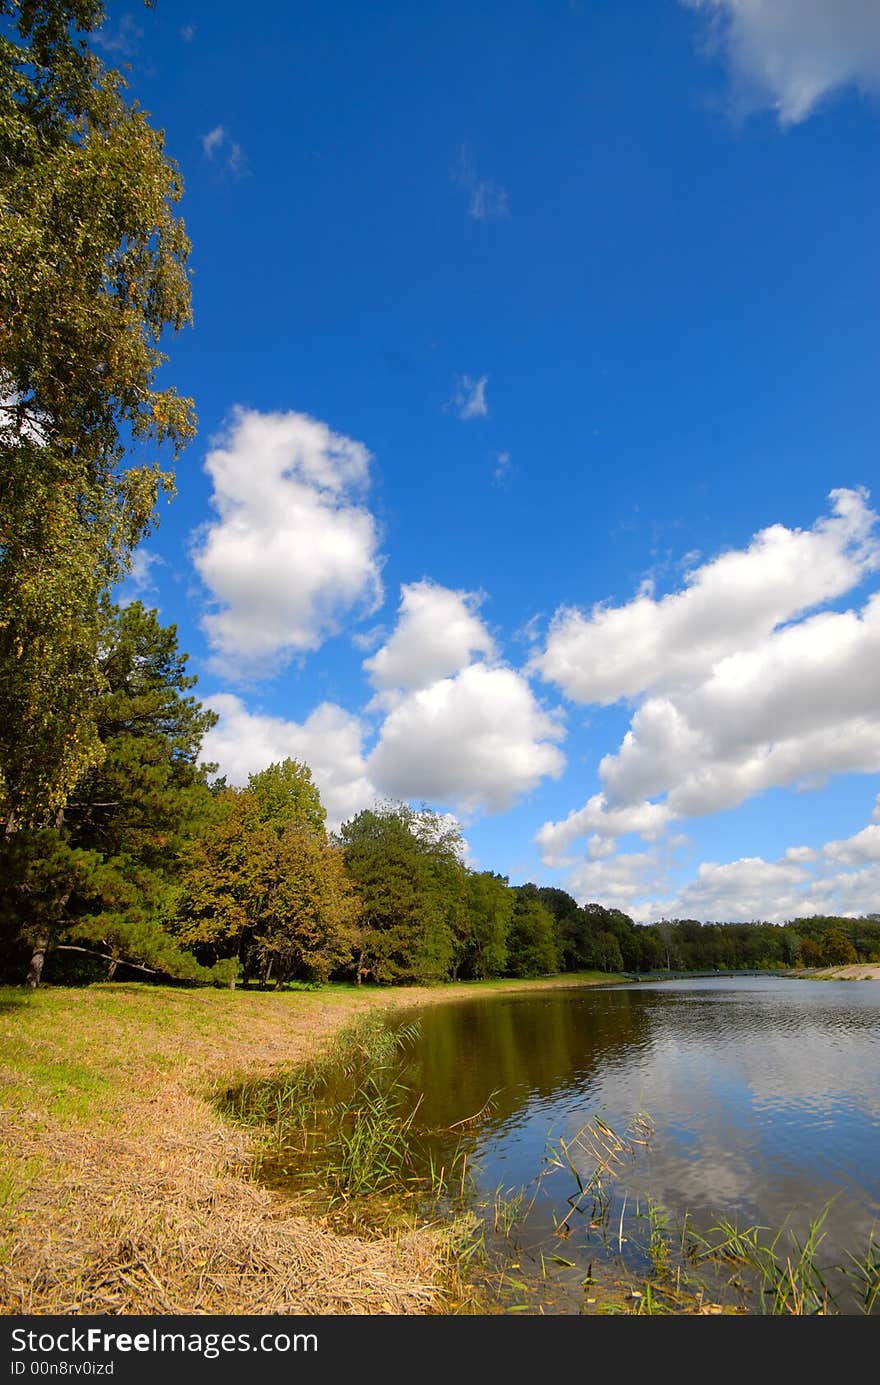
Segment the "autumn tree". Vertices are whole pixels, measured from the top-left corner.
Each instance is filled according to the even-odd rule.
[[[851,941],[840,928],[831,928],[826,931],[821,938],[820,949],[822,964],[826,966],[849,965],[858,963],[858,955]]]
[[[177,936],[206,966],[229,961],[228,981],[234,985],[239,975],[246,984],[255,976],[262,987],[272,978],[278,985],[293,977],[320,981],[351,959],[356,902],[344,869],[342,850],[328,839],[324,826],[325,812],[308,766],[288,758],[250,776],[247,789],[222,788],[214,797],[212,813],[203,830],[185,850],[175,929]]]
[[[291,978],[325,981],[332,972],[350,962],[358,907],[344,867],[342,851],[304,822],[288,822],[265,850],[260,903],[254,925],[252,969],[256,969],[263,986],[273,977],[277,986]]]
[[[174,208],[183,191],[177,168],[165,154],[163,136],[126,92],[121,76],[105,68],[85,39],[105,18],[100,0],[0,0],[0,196],[4,210],[0,224],[0,815],[6,831],[52,825],[75,787],[103,755],[94,709],[103,685],[97,657],[101,623],[99,597],[127,571],[133,548],[153,527],[159,493],[172,490],[172,478],[161,458],[165,443],[172,459],[194,433],[192,403],[155,384],[162,334],[190,320],[189,242]]]
[[[271,824],[279,833],[287,823],[294,822],[308,826],[313,832],[323,833],[325,829],[326,813],[320,798],[320,794],[309,767],[301,762],[287,758],[249,775],[247,789],[253,797],[259,821]]]

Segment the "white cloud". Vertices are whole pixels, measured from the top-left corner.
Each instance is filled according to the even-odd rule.
[[[870,824],[848,839],[832,841],[825,845],[824,852],[829,859],[847,865],[861,865],[876,862],[880,863],[880,824]],[[877,907],[880,908],[880,897],[877,898]]]
[[[234,177],[241,176],[247,169],[247,158],[240,144],[235,140],[221,123],[213,128],[201,138],[204,155],[212,162],[222,157],[224,165]]]
[[[547,776],[555,777],[561,773],[565,760],[554,742],[563,735],[558,719],[541,709],[526,680],[512,669],[474,663],[454,675],[400,695],[382,725],[379,740],[368,762],[370,773],[379,787],[392,797],[449,805],[463,813],[503,811]]]
[[[362,809],[372,807],[378,796],[369,778],[363,752],[364,726],[360,719],[333,703],[322,703],[301,723],[249,712],[240,698],[226,692],[203,699],[221,718],[204,739],[202,755],[206,763],[218,762],[219,770],[234,785],[243,786],[251,774],[289,757],[309,766],[328,816],[327,827],[333,829]]]
[[[667,696],[649,698],[636,713],[619,751],[600,761],[599,773],[610,801],[628,803],[667,792],[667,808],[675,817],[699,815],[734,806],[767,787],[816,783],[838,772],[880,772],[880,707],[876,695],[876,671],[880,664],[880,593],[870,598],[862,612],[823,613],[774,633],[751,649],[723,658],[699,685]]]
[[[476,378],[464,374],[457,377],[452,397],[447,406],[454,408],[460,419],[466,421],[475,418],[488,416],[488,407],[485,395],[488,379],[486,375]]]
[[[880,547],[872,530],[877,517],[867,506],[865,492],[841,489],[831,492],[832,516],[818,520],[811,530],[790,530],[778,523],[758,533],[747,549],[728,552],[687,574],[685,590],[656,599],[644,592],[622,607],[596,605],[588,616],[573,608],[563,608],[554,616],[544,652],[534,659],[534,666],[575,701],[607,704],[654,689],[692,682],[722,659],[750,645],[782,623],[847,591],[880,562]]]
[[[425,580],[402,586],[398,623],[389,641],[364,663],[374,686],[380,690],[424,688],[435,681],[456,673],[469,664],[474,654],[494,655],[495,647],[491,635],[475,612],[481,599],[479,594],[450,589]]]
[[[222,124],[214,127],[206,134],[202,138],[203,153],[211,160],[223,145],[226,139],[226,131]]]
[[[621,826],[648,837],[673,820],[729,808],[772,786],[814,787],[835,773],[880,771],[880,707],[876,695],[876,670],[880,665],[880,593],[870,597],[861,610],[805,612],[845,593],[877,568],[880,558],[873,514],[862,491],[832,491],[832,514],[804,532],[776,525],[759,533],[746,549],[724,554],[688,574],[684,589],[658,599],[643,593],[621,608],[596,607],[589,616],[567,609],[554,617],[545,647],[530,663],[576,700],[602,702],[641,697],[619,749],[599,762],[602,791],[563,822],[546,824],[538,837],[550,860],[560,859],[572,841],[589,831],[616,836],[613,813],[646,814],[647,828]]]
[[[262,413],[237,407],[227,433],[209,453],[204,466],[214,483],[212,502],[219,515],[198,534],[193,556],[197,570],[220,608],[204,618],[203,625],[222,665],[255,677],[300,652],[315,650],[338,629],[342,615],[373,611],[382,598],[375,520],[358,501],[368,483],[370,455],[363,444],[331,431],[326,424],[300,413]]]
[[[130,570],[120,587],[118,599],[120,605],[125,606],[136,600],[157,590],[157,586],[153,573],[153,567],[165,565],[165,561],[158,553],[153,553],[140,546],[132,554]]]
[[[546,864],[556,866],[570,864],[569,849],[578,838],[594,832],[602,839],[614,838],[631,833],[637,833],[647,840],[653,840],[661,834],[672,816],[665,804],[642,802],[616,809],[609,809],[605,796],[601,793],[592,796],[583,808],[572,811],[562,822],[546,822],[539,830],[535,838],[542,850],[542,855]]]
[[[579,903],[598,902],[609,908],[617,908],[634,916],[635,903],[643,897],[653,881],[658,867],[658,858],[655,852],[641,852],[613,856],[584,862],[572,871],[567,881],[567,887]]]
[[[846,840],[830,841],[821,847],[791,846],[774,862],[755,855],[727,862],[705,861],[699,864],[695,876],[685,884],[673,884],[672,871],[677,859],[669,850],[676,842],[669,838],[662,850],[618,856],[597,848],[596,838],[590,838],[580,862],[570,872],[565,883],[581,904],[593,899],[625,909],[636,921],[646,923],[665,918],[695,918],[705,922],[765,921],[775,923],[818,914],[853,916],[880,912],[880,825],[870,825]]]
[[[197,31],[197,25],[190,23],[181,27],[180,31],[180,36],[185,43],[191,43],[195,38]]]
[[[768,107],[777,111],[780,124],[786,126],[805,120],[829,94],[846,87],[855,87],[864,92],[875,92],[880,84],[880,7],[875,0],[680,0],[686,7],[706,12],[711,23],[710,37],[724,52],[733,83],[736,105],[743,111]]]
[[[460,152],[459,161],[452,174],[453,180],[468,193],[468,213],[471,218],[480,222],[506,220],[510,215],[509,202],[507,190],[501,185],[478,175],[473,155],[468,145],[464,145]]]
[[[666,917],[688,917],[708,921],[781,921],[799,913],[804,894],[802,887],[808,877],[803,866],[794,862],[768,862],[756,856],[727,863],[704,862],[699,865],[695,879],[681,890],[661,911]]]
[[[873,863],[860,870],[808,871],[807,867],[787,860],[772,863],[756,857],[725,863],[703,862],[694,880],[667,898],[646,899],[637,903],[631,912],[640,921],[647,922],[661,918],[687,917],[716,922],[759,921],[782,923],[795,918],[820,914],[855,917],[877,911],[880,898],[880,864]]]
[[[786,862],[801,863],[816,861],[818,854],[815,849],[805,846],[795,846],[787,848],[782,859]]]

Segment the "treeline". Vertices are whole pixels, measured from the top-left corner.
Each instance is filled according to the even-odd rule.
[[[788,924],[708,924],[682,919],[638,927],[626,914],[594,902],[581,905],[563,889],[511,884],[503,875],[466,866],[458,827],[444,816],[396,802],[376,805],[328,833],[325,811],[308,766],[289,759],[253,774],[245,788],[231,787],[200,759],[203,736],[217,718],[196,699],[174,626],[165,627],[139,602],[120,608],[103,599],[93,712],[101,751],[47,826],[18,827],[0,837],[0,968],[7,979],[39,984],[46,956],[54,953],[52,979],[101,974],[264,986],[332,978],[377,983],[436,982],[600,970],[607,973],[810,966],[880,959],[880,919],[803,918]]]

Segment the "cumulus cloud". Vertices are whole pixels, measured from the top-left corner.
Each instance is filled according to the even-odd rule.
[[[666,792],[666,805],[673,816],[695,816],[735,806],[756,793],[773,786],[817,783],[837,772],[880,772],[880,708],[876,696],[876,671],[880,664],[880,594],[875,594],[861,612],[823,613],[774,633],[751,648],[723,658],[701,683],[673,694],[649,698],[636,712],[618,753],[604,757],[598,769],[610,801],[628,803]]]
[[[880,893],[880,864],[871,863],[858,870],[814,869],[790,861],[769,862],[754,856],[727,863],[703,862],[691,882],[669,897],[640,901],[631,912],[640,921],[647,922],[663,917],[687,917],[720,922],[755,921],[782,923],[795,918],[825,915],[857,917],[877,910]]]
[[[252,675],[262,674],[298,653],[317,649],[329,635],[337,632],[344,614],[372,612],[382,599],[377,528],[372,514],[359,502],[368,484],[370,455],[364,444],[331,431],[326,424],[300,413],[263,413],[238,407],[224,437],[210,451],[204,465],[213,482],[212,503],[218,515],[198,533],[192,560],[218,606],[202,622],[221,665]]]
[[[770,108],[776,111],[781,126],[793,125],[806,119],[828,95],[847,86],[874,93],[880,86],[880,9],[875,0],[680,0],[688,8],[703,12],[709,20],[711,45],[723,52],[732,78],[735,104],[742,110]]]
[[[426,687],[435,681],[456,673],[469,664],[474,654],[483,654],[491,658],[495,652],[494,641],[476,612],[481,599],[479,594],[451,589],[424,580],[402,586],[398,622],[390,640],[363,664],[374,686],[380,690],[407,689],[413,690]]]
[[[809,862],[816,860],[818,854],[815,849],[805,846],[795,846],[787,848],[782,859],[786,862],[798,863]]]
[[[808,877],[803,866],[794,862],[769,862],[759,857],[750,857],[723,864],[704,862],[699,865],[695,879],[682,889],[675,900],[668,902],[662,912],[667,916],[698,918],[705,921],[777,921],[797,915],[804,895],[802,887]]]
[[[665,804],[641,802],[619,808],[609,808],[605,796],[600,793],[592,796],[581,809],[573,810],[562,822],[547,822],[539,829],[535,839],[541,848],[545,863],[552,866],[563,866],[571,863],[569,849],[576,840],[588,834],[593,833],[591,854],[608,854],[608,850],[613,849],[613,839],[631,833],[637,833],[647,840],[657,839],[673,816]],[[607,848],[598,848],[599,841],[609,843]]]
[[[453,408],[462,421],[488,416],[488,407],[485,395],[488,381],[487,374],[474,379],[465,373],[457,377],[452,397],[446,407]]]
[[[570,871],[564,884],[582,904],[594,899],[622,908],[638,922],[647,923],[665,918],[695,918],[705,922],[765,921],[775,923],[813,915],[857,916],[877,912],[880,905],[880,826],[871,824],[847,839],[831,841],[817,848],[800,845],[788,847],[777,861],[753,855],[726,862],[702,861],[688,883],[677,884],[678,862],[671,838],[649,852],[617,854],[606,851],[611,838],[589,838],[580,859]]]
[[[333,703],[321,703],[302,723],[249,712],[240,698],[228,693],[218,693],[204,700],[219,716],[218,724],[204,736],[203,760],[218,763],[218,772],[238,787],[247,783],[248,776],[288,757],[309,766],[327,812],[327,826],[332,830],[361,810],[372,806],[378,796],[368,774],[363,751],[364,726],[360,719]]]
[[[503,811],[547,776],[558,777],[565,761],[555,742],[562,737],[560,720],[542,709],[524,677],[510,668],[474,663],[454,675],[399,695],[381,728],[378,742],[368,762],[370,774],[381,789],[392,797],[448,804],[463,813]]]
[[[880,594],[871,595],[860,610],[814,610],[856,586],[879,565],[876,518],[863,491],[832,491],[832,513],[804,532],[775,525],[759,533],[747,548],[722,555],[688,574],[684,589],[659,598],[641,592],[623,607],[596,607],[589,615],[568,608],[554,616],[545,647],[530,662],[576,701],[607,703],[624,698],[637,700],[630,726],[617,750],[599,761],[601,792],[562,822],[544,824],[538,838],[548,860],[559,862],[576,839],[591,832],[614,836],[633,830],[650,839],[672,821],[733,807],[771,786],[814,787],[836,773],[880,771],[880,708],[876,696],[876,670],[880,665]]]
[[[719,661],[768,634],[781,623],[846,592],[880,562],[880,550],[874,529],[877,517],[867,506],[865,492],[841,489],[831,492],[832,514],[817,521],[812,530],[791,530],[778,523],[758,533],[747,549],[728,552],[688,573],[684,590],[656,599],[644,590],[624,606],[595,605],[588,615],[575,608],[562,608],[553,619],[544,651],[533,662],[538,671],[576,701],[606,704],[656,688],[691,682]]]
[[[880,863],[880,824],[871,824],[849,838],[830,842],[825,845],[824,852],[829,859],[847,865],[860,865],[875,862]],[[880,897],[876,903],[880,908]]]
[[[567,887],[579,903],[598,902],[609,908],[618,908],[634,917],[638,915],[636,906],[653,884],[658,868],[658,855],[654,852],[638,852],[585,861],[573,870],[567,880]]]

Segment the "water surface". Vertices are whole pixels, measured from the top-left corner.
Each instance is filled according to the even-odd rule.
[[[705,1232],[723,1217],[742,1226],[758,1224],[775,1229],[787,1223],[800,1235],[831,1198],[822,1257],[828,1263],[866,1247],[871,1228],[880,1222],[880,985],[869,982],[823,982],[759,976],[731,977],[494,995],[425,1008],[407,1081],[420,1098],[419,1123],[430,1131],[434,1158],[449,1163],[465,1137],[478,1201],[527,1188],[531,1211],[517,1232],[525,1274],[555,1252],[576,1263],[550,1297],[551,1311],[580,1312],[583,1273],[602,1236],[634,1261],[648,1203],[664,1208],[672,1225],[687,1215]],[[570,1169],[553,1169],[547,1158],[565,1140],[584,1179],[592,1173],[590,1154],[578,1150],[576,1134],[597,1117],[621,1134],[641,1112],[650,1120],[654,1134],[620,1167],[603,1229],[580,1211],[569,1218],[565,1243],[553,1230],[567,1214],[577,1187]]]

